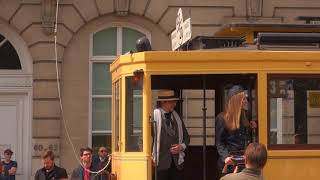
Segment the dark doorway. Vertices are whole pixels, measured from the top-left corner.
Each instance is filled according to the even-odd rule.
[[[241,85],[247,90],[249,98],[249,106],[248,110],[249,114],[248,118],[252,118],[252,114],[256,114],[252,104],[255,100],[256,81],[257,77],[256,74],[223,74],[215,75],[209,74],[211,75],[153,75],[151,83],[152,90],[167,89],[173,89],[179,95],[181,100],[177,103],[176,110],[180,115],[185,123],[191,138],[191,142],[186,152],[184,171],[185,180],[213,180],[217,179],[216,163],[218,158],[218,155],[214,140],[214,124],[215,116],[224,110],[225,96],[227,89],[236,84]]]

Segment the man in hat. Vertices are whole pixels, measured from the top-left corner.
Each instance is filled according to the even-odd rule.
[[[154,129],[153,157],[154,163],[156,167],[157,173],[157,180],[182,180],[183,176],[182,172],[185,153],[184,153],[190,141],[189,135],[183,122],[177,113],[174,109],[176,105],[177,100],[180,100],[175,95],[173,90],[162,90],[158,92],[157,107],[154,111],[155,131]]]
[[[6,149],[4,152],[4,161],[2,161],[3,169],[3,180],[15,180],[15,177],[17,169],[17,163],[16,161],[12,161],[11,158],[13,154],[13,151],[10,149]]]

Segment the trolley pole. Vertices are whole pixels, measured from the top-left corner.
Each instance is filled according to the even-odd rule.
[[[202,107],[203,115],[203,180],[206,180],[206,109],[207,111],[206,104],[206,78],[204,74],[203,79],[203,109]]]

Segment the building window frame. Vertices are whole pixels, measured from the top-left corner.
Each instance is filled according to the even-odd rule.
[[[122,54],[122,40],[123,42],[122,34],[123,28],[129,28],[133,30],[137,31],[146,35],[146,36],[149,40],[151,43],[151,33],[146,29],[134,24],[128,23],[119,22],[115,22],[100,28],[90,34],[89,57],[89,94],[88,127],[88,144],[91,148],[92,146],[92,138],[94,134],[100,135],[104,134],[105,135],[112,135],[112,130],[92,130],[92,126],[93,120],[92,115],[93,111],[92,108],[93,98],[110,98],[111,102],[112,100],[112,94],[108,95],[93,95],[92,89],[93,87],[93,65],[96,63],[112,63],[116,58],[118,56]],[[116,55],[102,56],[94,56],[93,53],[93,38],[95,34],[96,33],[109,28],[117,28],[117,36],[116,40],[117,44],[116,51]]]

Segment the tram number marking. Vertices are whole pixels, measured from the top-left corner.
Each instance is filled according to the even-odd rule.
[[[271,80],[273,81],[270,81],[269,85],[270,83],[270,94],[276,94],[276,84],[275,80]]]
[[[269,92],[271,97],[274,98],[287,98],[288,96],[288,83],[286,81],[282,80],[270,80],[269,83]]]

